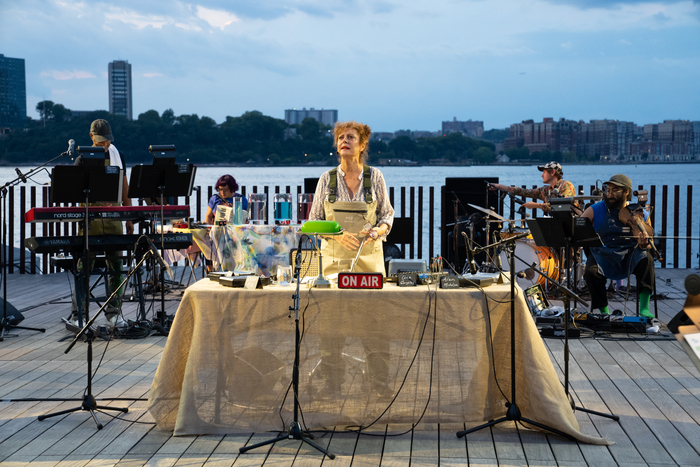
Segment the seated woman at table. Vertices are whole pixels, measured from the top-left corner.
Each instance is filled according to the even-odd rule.
[[[368,157],[368,146],[371,129],[366,125],[352,121],[336,123],[334,131],[334,142],[340,162],[339,166],[322,174],[318,182],[310,215],[310,220],[335,220],[345,229],[342,235],[329,237],[322,241],[323,268],[324,275],[339,272],[339,261],[353,262],[362,243],[362,250],[353,272],[380,272],[385,274],[382,246],[393,223],[394,211],[390,203],[385,181],[381,171],[365,164]]]
[[[324,275],[339,272],[339,262],[351,263],[361,246],[362,250],[353,272],[385,272],[382,245],[393,223],[394,215],[383,175],[378,169],[365,165],[368,155],[368,146],[371,129],[366,125],[355,122],[337,122],[334,131],[334,145],[337,149],[340,165],[322,175],[318,182],[310,215],[310,220],[335,220],[345,229],[342,235],[329,237],[322,241]],[[332,396],[341,393],[345,377],[345,360],[342,354],[346,336],[333,336],[323,335],[318,337],[321,361],[318,367],[319,376],[325,383],[324,393]],[[368,375],[374,396],[387,397],[393,393],[387,385],[390,357],[388,340],[369,337],[362,338],[362,343],[367,355]]]
[[[242,202],[242,208],[244,211],[248,209],[248,203],[247,199],[237,192],[239,186],[233,176],[227,174],[219,178],[216,183],[215,186],[216,193],[210,198],[205,218],[205,224],[213,224],[215,218],[217,207],[222,204],[228,206],[232,206],[234,198],[240,198]]]

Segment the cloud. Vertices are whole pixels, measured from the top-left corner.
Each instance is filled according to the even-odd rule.
[[[560,44],[561,47],[565,49],[571,49],[573,45],[572,44],[571,42],[568,42]]]
[[[144,73],[141,75],[147,78],[161,77],[165,75],[164,74],[156,72],[151,72],[147,73]]]
[[[624,45],[631,45],[633,44],[629,41],[625,39],[620,39],[620,41],[619,42]]]
[[[197,6],[197,17],[204,20],[213,27],[219,28],[223,31],[228,26],[241,20],[235,15],[222,10],[209,9],[201,6]]]
[[[87,79],[96,78],[96,76],[89,72],[77,70],[73,71],[62,70],[45,70],[40,73],[40,76],[45,77],[50,77],[56,80]]]

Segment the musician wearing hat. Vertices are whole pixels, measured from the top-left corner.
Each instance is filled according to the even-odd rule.
[[[113,143],[114,139],[109,122],[103,119],[98,119],[92,122],[89,133],[93,146],[105,148],[105,166],[116,166],[124,170],[121,205],[126,206],[132,206],[131,200],[128,196],[129,187],[127,180],[124,160]],[[96,219],[89,223],[89,235],[123,235],[123,226],[121,221],[102,219]],[[105,316],[109,322],[115,323],[121,309],[121,300],[123,293],[123,288],[113,300],[108,303],[105,309]],[[122,270],[123,264],[117,252],[105,252],[105,261],[107,270],[114,272]],[[105,290],[108,298],[118,288],[122,281],[122,274],[108,274],[105,280]],[[84,300],[85,294],[83,281],[77,281],[73,301],[73,314],[77,316],[77,296]],[[133,234],[134,228],[132,221],[126,221],[126,228],[127,234]],[[81,165],[81,156],[75,159],[75,165]],[[113,205],[113,203],[95,203],[96,206]],[[82,270],[82,261],[78,261],[78,271]],[[92,269],[92,260],[89,268]],[[84,302],[82,308],[86,308]]]
[[[513,195],[536,199],[540,201],[525,202],[522,206],[527,209],[541,209],[545,212],[549,212],[550,208],[549,200],[552,198],[558,198],[573,197],[577,195],[573,184],[569,181],[563,180],[563,171],[561,166],[558,162],[552,161],[544,165],[538,166],[538,168],[542,173],[542,179],[545,184],[542,188],[526,189],[513,186],[507,186],[500,184],[489,184],[489,189],[504,191]]]
[[[639,305],[640,315],[647,318],[653,318],[649,305],[654,277],[654,263],[649,251],[638,246],[650,240],[648,235],[643,229],[638,233],[639,239],[632,236],[631,228],[621,220],[620,213],[629,203],[632,198],[632,182],[625,174],[616,174],[603,184],[603,200],[596,203],[586,209],[582,216],[591,219],[595,230],[599,234],[604,246],[591,248],[588,256],[584,277],[591,296],[591,310],[598,310],[604,314],[609,314],[606,286],[607,279],[628,279],[631,273],[635,273],[639,297]],[[650,225],[647,212],[644,213],[644,222]]]

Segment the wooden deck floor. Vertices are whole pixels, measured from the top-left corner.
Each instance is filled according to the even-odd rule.
[[[8,300],[24,314],[23,326],[46,328],[46,334],[20,329],[0,343],[0,453],[0,466],[67,466],[148,465],[269,467],[312,467],[321,465],[369,467],[378,465],[392,467],[478,465],[522,466],[700,465],[700,374],[669,334],[652,337],[617,335],[571,340],[570,376],[572,393],[579,406],[620,415],[620,423],[579,411],[575,413],[584,432],[602,435],[617,443],[611,446],[590,446],[506,423],[457,439],[454,433],[463,425],[420,426],[413,430],[404,426],[379,426],[370,436],[338,431],[316,440],[339,456],[334,460],[325,459],[308,446],[289,440],[239,456],[240,446],[271,438],[269,433],[221,436],[175,437],[154,427],[144,401],[115,401],[104,404],[129,407],[129,412],[115,420],[104,414],[97,415],[105,426],[100,432],[86,411],[38,421],[36,416],[73,407],[79,402],[9,402],[21,398],[81,398],[86,384],[86,345],[80,342],[69,354],[64,353],[71,335],[59,320],[71,312],[69,281],[65,274],[38,276],[16,274],[8,276]],[[167,338],[153,336],[142,339],[112,341],[94,378],[93,392],[99,398],[146,398]],[[682,280],[694,270],[657,269],[657,291],[668,296],[659,302],[659,316],[664,323],[681,310],[686,296]],[[560,338],[544,339],[563,382],[563,343]],[[166,311],[173,314],[177,308],[181,290],[167,295]],[[95,364],[103,357],[105,341],[97,341],[94,346]],[[126,318],[135,318],[135,303],[125,304]],[[621,302],[610,308],[622,308]]]

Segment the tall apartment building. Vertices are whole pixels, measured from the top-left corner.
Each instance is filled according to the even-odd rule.
[[[507,149],[513,147],[527,147],[530,153],[546,150],[565,152],[575,152],[578,144],[578,130],[579,126],[578,122],[573,121],[562,118],[555,122],[553,118],[544,118],[542,122],[535,122],[532,120],[525,120],[518,124],[512,124],[510,127],[509,135],[504,142],[504,148]]]
[[[20,128],[25,126],[27,114],[26,96],[25,60],[18,58],[9,58],[0,53],[0,129],[5,128]]]
[[[442,134],[445,135],[455,132],[462,132],[465,136],[478,137],[483,137],[484,129],[483,121],[472,121],[471,119],[467,121],[457,121],[456,117],[453,117],[453,121],[442,121]]]
[[[109,63],[108,68],[109,96],[109,112],[116,115],[121,115],[132,121],[132,94],[131,65],[126,61],[117,60]]]
[[[285,120],[289,125],[296,124],[301,124],[305,118],[312,118],[323,124],[333,127],[338,120],[338,111],[334,109],[323,109],[317,110],[313,108],[308,109],[304,108],[302,110],[290,109],[285,110]]]
[[[693,122],[685,120],[664,120],[663,123],[644,125],[644,132],[642,141],[633,149],[634,155],[643,160],[672,160],[677,161],[688,160],[693,156],[700,155],[700,122]]]

